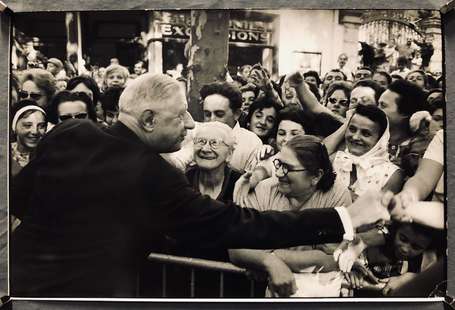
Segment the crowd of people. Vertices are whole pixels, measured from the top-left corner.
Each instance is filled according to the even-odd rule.
[[[312,295],[299,289],[299,275],[304,271],[333,274],[323,290],[339,282],[337,293],[346,296],[392,296],[423,272],[444,260],[444,184],[443,119],[445,103],[441,77],[435,78],[428,70],[428,63],[424,61],[416,66],[403,47],[396,62],[373,68],[362,63],[352,72],[345,67],[349,60],[346,54],[339,55],[338,66],[321,75],[315,71],[291,73],[274,81],[268,71],[259,64],[245,65],[235,73],[226,73],[226,80],[207,84],[199,91],[203,118],[183,138],[181,149],[161,154],[166,161],[183,172],[193,189],[214,199],[262,211],[267,210],[283,211],[347,206],[369,192],[390,191],[395,194],[392,202],[402,210],[389,222],[382,222],[357,228],[355,239],[343,248],[338,244],[329,243],[280,249],[261,250],[249,249],[197,249],[168,238],[167,253],[227,261],[266,275],[267,287],[262,296],[284,297]],[[31,68],[15,72],[11,85],[11,182],[33,158],[43,140],[52,133],[54,127],[71,119],[87,119],[103,129],[111,127],[118,122],[122,94],[126,86],[147,71],[140,60],[131,71],[113,59],[108,67],[69,78],[60,59],[50,58],[44,68]],[[13,231],[29,210],[13,209]],[[238,291],[241,285],[237,285],[232,297],[249,295]],[[71,163],[61,163],[61,170],[70,169]],[[186,86],[185,76],[178,78],[180,85]],[[208,281],[199,285],[213,287]],[[315,277],[304,281],[318,281]]]

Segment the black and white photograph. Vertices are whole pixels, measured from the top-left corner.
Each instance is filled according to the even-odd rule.
[[[446,279],[446,232],[444,164],[445,90],[442,22],[440,10],[275,9],[90,11],[24,12],[13,14],[10,43],[9,158],[9,200],[8,225],[9,247],[3,242],[0,295],[24,298],[184,298],[198,299],[305,298],[432,298],[444,294]]]

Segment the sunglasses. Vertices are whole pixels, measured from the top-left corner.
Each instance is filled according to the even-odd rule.
[[[75,115],[70,114],[64,115],[59,116],[59,118],[62,122],[63,121],[70,119],[86,119],[87,117],[87,113],[80,113],[78,114],[73,114]]]
[[[349,100],[345,99],[338,100],[338,99],[331,97],[333,98],[329,98],[328,101],[332,104],[340,103],[339,104],[346,107],[349,106]]]
[[[23,99],[30,98],[36,101],[42,98],[43,95],[39,93],[35,93],[29,92],[23,90],[19,90],[18,95],[20,99]]]

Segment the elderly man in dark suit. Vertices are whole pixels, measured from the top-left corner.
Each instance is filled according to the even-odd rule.
[[[155,237],[165,233],[184,242],[188,242],[201,247],[256,248],[281,248],[295,245],[334,242],[342,241],[343,236],[352,237],[353,229],[361,225],[390,217],[379,194],[370,196],[347,208],[307,210],[300,212],[261,212],[221,203],[195,192],[182,173],[165,161],[159,154],[178,150],[187,130],[195,126],[187,110],[187,102],[178,82],[164,75],[144,74],[130,83],[121,96],[119,121],[107,131],[98,128],[95,123],[83,120],[68,120],[56,126],[40,143],[35,159],[11,182],[11,213],[23,221],[11,237],[11,291],[13,296],[66,297],[134,297],[138,262],[145,258]]]

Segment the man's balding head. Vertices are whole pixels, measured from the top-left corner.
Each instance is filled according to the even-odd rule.
[[[177,81],[166,75],[147,73],[132,81],[128,85],[123,92],[119,101],[119,121],[131,129],[146,144],[155,150],[161,153],[177,151],[180,147],[187,131],[185,130],[194,128],[194,122],[187,110],[187,104],[185,94]]]

